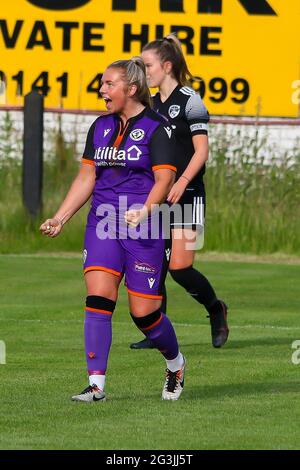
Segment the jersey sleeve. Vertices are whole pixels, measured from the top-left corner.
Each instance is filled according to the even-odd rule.
[[[207,135],[208,128],[209,114],[199,94],[195,93],[195,94],[191,95],[188,101],[187,101],[185,110],[186,118],[188,122],[192,136],[202,134]]]
[[[94,133],[96,124],[96,120],[90,127],[90,128],[87,135],[85,147],[82,157],[82,163],[93,165],[94,165],[94,154],[95,152],[93,140],[94,140]]]
[[[150,154],[152,165],[152,169],[153,171],[161,169],[170,169],[176,172],[177,170],[175,160],[175,138],[171,127],[166,121],[166,124],[160,124],[153,134],[150,143]]]

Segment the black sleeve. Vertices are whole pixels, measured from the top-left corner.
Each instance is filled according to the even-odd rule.
[[[93,141],[94,139],[94,134],[96,123],[96,121],[94,121],[94,122],[91,126],[88,132],[86,140],[85,148],[83,153],[82,158],[88,160],[94,160],[94,158],[95,150]]]
[[[175,139],[174,134],[170,125],[166,121],[166,125],[160,124],[153,134],[150,143],[150,155],[152,164],[152,168],[154,171],[160,169],[166,168],[171,169],[174,171],[177,171],[175,160]]]

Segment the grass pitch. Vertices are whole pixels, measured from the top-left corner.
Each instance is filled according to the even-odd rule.
[[[187,373],[184,393],[178,402],[163,402],[160,398],[164,377],[164,361],[157,351],[130,351],[128,344],[142,337],[131,321],[128,312],[125,288],[121,288],[117,307],[113,319],[113,341],[109,363],[106,392],[108,399],[105,403],[80,404],[69,401],[71,395],[82,390],[87,383],[83,350],[83,308],[85,296],[80,257],[17,256],[1,255],[0,260],[0,287],[1,299],[0,322],[0,339],[6,343],[6,364],[0,364],[0,449],[179,449],[183,450],[206,449],[298,449],[300,440],[300,366],[292,363],[292,342],[300,338],[299,309],[299,287],[300,265],[293,265],[211,261],[196,265],[211,281],[217,292],[230,306],[229,316],[230,334],[228,343],[220,350],[212,349],[208,321],[204,309],[169,279],[168,284],[168,314],[174,323],[182,350],[187,359]]]

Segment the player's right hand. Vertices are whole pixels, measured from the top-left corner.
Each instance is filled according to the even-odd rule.
[[[57,236],[58,236],[62,229],[63,225],[61,221],[55,218],[50,218],[52,219],[48,219],[40,226],[40,230],[43,235],[53,238]]]
[[[141,222],[143,220],[148,216],[148,210],[146,206],[143,206],[143,208],[138,210],[131,209],[125,212],[125,214],[124,219],[128,226],[134,228],[138,226]]]

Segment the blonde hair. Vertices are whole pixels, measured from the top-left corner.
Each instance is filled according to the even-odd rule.
[[[143,47],[142,51],[154,50],[158,56],[162,64],[168,61],[172,63],[172,72],[175,79],[179,85],[183,86],[190,85],[194,78],[189,70],[185,59],[182,50],[181,44],[175,33],[172,33],[162,39],[158,39],[150,42],[145,46]]]
[[[141,58],[141,57],[136,56],[131,59],[127,60],[119,60],[114,62],[110,64],[107,68],[116,68],[121,69],[124,80],[128,87],[134,85],[138,88],[134,96],[141,103],[146,106],[151,106],[151,96],[147,84],[145,72],[145,66]]]

